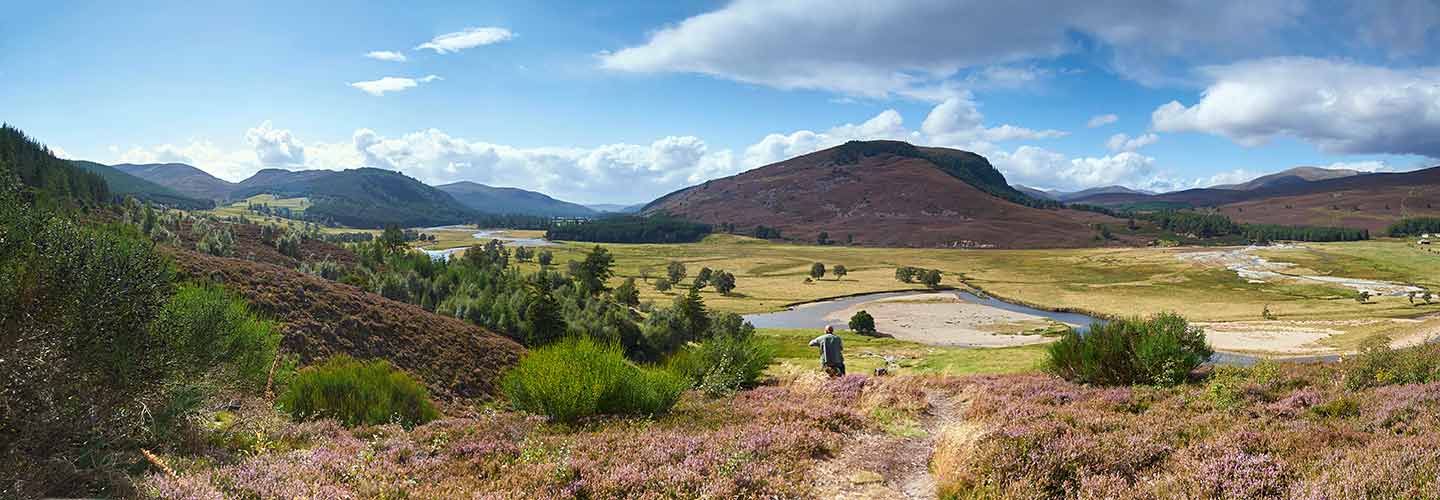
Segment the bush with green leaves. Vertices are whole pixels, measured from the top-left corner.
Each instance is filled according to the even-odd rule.
[[[1391,340],[1388,336],[1376,335],[1363,340],[1358,355],[1350,358],[1344,363],[1344,382],[1347,387],[1354,390],[1397,384],[1422,384],[1440,381],[1440,344],[1432,343],[1401,349],[1394,349],[1390,347]]]
[[[235,242],[234,237],[228,226],[218,220],[211,218],[201,218],[194,223],[192,230],[197,239],[196,246],[197,251],[216,256],[228,257],[233,255],[235,250]]]
[[[853,314],[848,324],[850,330],[856,333],[867,335],[873,335],[877,332],[874,319],[866,310],[860,310]]]
[[[1189,373],[1207,360],[1213,353],[1201,328],[1190,326],[1184,318],[1174,313],[1162,313],[1148,318],[1129,318],[1093,323],[1088,332],[1082,333],[1072,329],[1048,347],[1048,357],[1045,367],[1048,372],[1074,382],[1102,385],[1132,385],[1137,384],[1176,385],[1185,381]]]
[[[439,416],[426,388],[406,373],[393,367],[388,361],[378,359],[369,361],[357,360],[346,355],[338,355],[321,364],[304,368],[298,372],[278,400],[279,406],[296,420],[334,419],[347,426],[370,425],[396,423],[409,427],[431,421]]]
[[[502,378],[502,390],[514,408],[521,411],[550,417],[556,421],[569,422],[596,415],[653,415],[665,413],[675,404],[690,382],[684,377],[666,370],[639,366],[626,359],[624,349],[617,344],[600,342],[586,337],[570,337],[531,351]]]
[[[288,376],[288,363],[278,367],[277,353],[283,336],[274,323],[260,318],[250,312],[245,301],[216,285],[202,284],[185,284],[178,289],[153,322],[151,328],[164,341],[168,356],[172,362],[171,371],[179,376],[189,380],[197,379],[217,369],[224,370],[223,380],[238,387],[258,391],[271,382],[272,373],[279,376],[282,384]]]
[[[731,394],[742,388],[754,386],[774,357],[774,350],[755,337],[753,326],[735,313],[718,313],[711,315],[710,328],[704,341],[695,347],[678,352],[669,361],[670,369],[690,379],[694,386],[710,396],[721,396]]]

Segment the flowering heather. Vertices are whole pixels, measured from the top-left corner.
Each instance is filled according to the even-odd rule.
[[[956,429],[969,435],[939,438],[933,461],[941,495],[962,498],[1440,498],[1440,383],[1388,386],[1356,391],[1346,389],[1344,366],[1271,366],[1218,374],[1205,383],[1168,388],[1141,387],[1091,388],[1044,376],[978,377],[953,381],[954,387],[974,397],[966,414],[971,426]]]
[[[175,457],[179,480],[156,473],[145,481],[144,492],[158,498],[366,498],[389,497],[430,498],[478,497],[485,498],[715,498],[802,497],[811,495],[808,471],[815,461],[830,456],[848,435],[871,425],[857,408],[869,385],[863,376],[830,380],[809,379],[795,385],[762,387],[717,400],[690,394],[667,416],[653,420],[628,418],[598,419],[569,426],[509,412],[435,421],[407,431],[395,425],[347,430],[331,422],[293,424],[270,432],[263,441],[296,444],[248,454],[212,466],[208,460]],[[871,397],[877,406],[891,402],[915,405],[888,393]]]

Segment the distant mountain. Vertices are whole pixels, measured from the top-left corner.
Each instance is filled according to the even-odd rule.
[[[215,177],[195,167],[181,163],[166,163],[164,164],[123,164],[111,165],[117,170],[171,189],[183,195],[193,198],[220,201],[228,200],[230,192],[234,189],[234,184]]]
[[[1095,213],[1056,208],[1035,208],[1026,204],[1056,207],[1053,201],[1041,202],[1008,186],[1002,174],[980,155],[952,149],[919,147],[896,141],[856,141],[673,192],[645,206],[644,214],[668,213],[691,220],[718,225],[734,225],[738,233],[751,233],[759,226],[778,230],[785,239],[814,242],[820,232],[826,232],[831,240],[877,246],[954,247],[1060,247],[1099,245],[1092,223],[1124,223]]]
[[[133,196],[138,199],[166,205],[171,207],[189,210],[198,209],[208,209],[214,207],[214,201],[209,199],[199,199],[182,194],[172,189],[124,172],[113,167],[93,162],[70,160],[71,164],[81,169],[98,175],[106,181],[112,195],[123,196]]]
[[[1157,193],[1149,191],[1132,189],[1124,186],[1114,185],[1098,187],[1074,192],[1054,192],[1056,199],[1067,202],[1100,195],[1153,195]]]
[[[1065,194],[1061,192],[1054,192],[1026,186],[1022,185],[1012,185],[1017,191],[1036,198],[1042,199],[1059,200],[1059,195]]]
[[[239,183],[231,194],[231,198],[240,199],[259,194],[272,194],[282,197],[307,197],[312,204],[305,212],[307,217],[317,217],[351,227],[378,228],[391,224],[407,227],[443,225],[470,222],[479,214],[458,201],[449,194],[395,171],[372,168],[361,168],[340,171],[322,170],[289,171],[277,169],[266,169]]]
[[[605,213],[638,213],[647,204],[641,203],[632,205],[610,204],[594,204],[586,205],[586,207],[596,212]]]
[[[467,181],[452,183],[434,187],[449,194],[462,204],[478,212],[501,215],[530,215],[552,217],[586,217],[596,215],[596,211],[584,206],[555,199],[542,193],[507,187],[495,187]]]
[[[1317,167],[1307,167],[1303,166],[1289,169],[1272,174],[1261,176],[1244,183],[1211,186],[1212,189],[1249,190],[1292,184],[1302,184],[1308,182],[1359,175],[1359,171],[1347,169],[1329,169]]]

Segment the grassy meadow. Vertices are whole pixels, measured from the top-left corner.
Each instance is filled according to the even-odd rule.
[[[847,374],[871,374],[876,368],[888,366],[894,374],[934,374],[957,375],[1021,373],[1037,371],[1045,355],[1045,345],[1037,345],[984,349],[932,346],[889,338],[864,336],[847,331],[840,331],[846,355]],[[757,333],[774,352],[775,358],[771,370],[782,373],[791,370],[817,370],[819,364],[818,349],[808,346],[808,342],[820,333],[812,329],[758,329]]]
[[[737,289],[728,297],[707,289],[704,294],[708,307],[717,310],[747,313],[779,310],[790,304],[863,293],[925,288],[918,283],[908,284],[894,280],[895,267],[906,266],[940,269],[945,275],[942,285],[975,287],[998,297],[1051,309],[1075,310],[1111,316],[1141,315],[1174,310],[1195,321],[1260,321],[1266,306],[1280,320],[1301,320],[1415,317],[1440,310],[1440,305],[1413,305],[1404,297],[1377,297],[1362,305],[1352,290],[1337,286],[1276,281],[1252,284],[1224,267],[1184,260],[1177,255],[1213,248],[1125,248],[1014,250],[919,249],[797,245],[730,235],[713,235],[698,244],[602,244],[615,255],[616,283],[629,276],[641,281],[641,299],[663,304],[684,292],[700,267],[731,271],[737,277]],[[1440,290],[1440,254],[1426,251],[1403,239],[1384,239],[1349,243],[1308,243],[1301,249],[1262,250],[1256,253],[1273,261],[1297,263],[1296,272],[1395,281]],[[689,277],[669,292],[658,292],[644,277],[659,277],[672,259],[686,264]],[[819,280],[805,282],[813,262],[845,265],[850,273],[840,280],[829,274]],[[578,258],[594,244],[566,243],[553,247],[556,266]],[[539,231],[509,231],[510,236],[538,236]]]

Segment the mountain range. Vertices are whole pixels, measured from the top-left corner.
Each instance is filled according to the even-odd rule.
[[[179,163],[107,166],[90,162],[71,162],[106,179],[114,193],[190,208],[233,201],[260,193],[311,198],[313,205],[306,213],[352,227],[378,227],[388,224],[427,226],[473,221],[479,214],[508,214],[559,217],[595,217],[610,213],[667,213],[708,223],[732,225],[742,231],[761,226],[777,229],[788,239],[810,240],[824,230],[833,240],[853,240],[873,245],[1039,247],[1094,245],[1095,224],[1116,222],[1100,214],[1059,208],[1066,203],[1124,208],[1209,208],[1242,222],[1339,226],[1379,230],[1402,217],[1440,215],[1440,168],[1397,174],[1298,166],[1241,183],[1162,193],[1112,186],[1067,192],[1012,185],[984,157],[960,150],[918,147],[897,141],[858,141],[685,188],[643,205],[582,205],[555,199],[537,192],[466,182],[429,186],[395,171],[367,168],[334,171],[265,169],[238,183],[226,182],[190,165]]]

